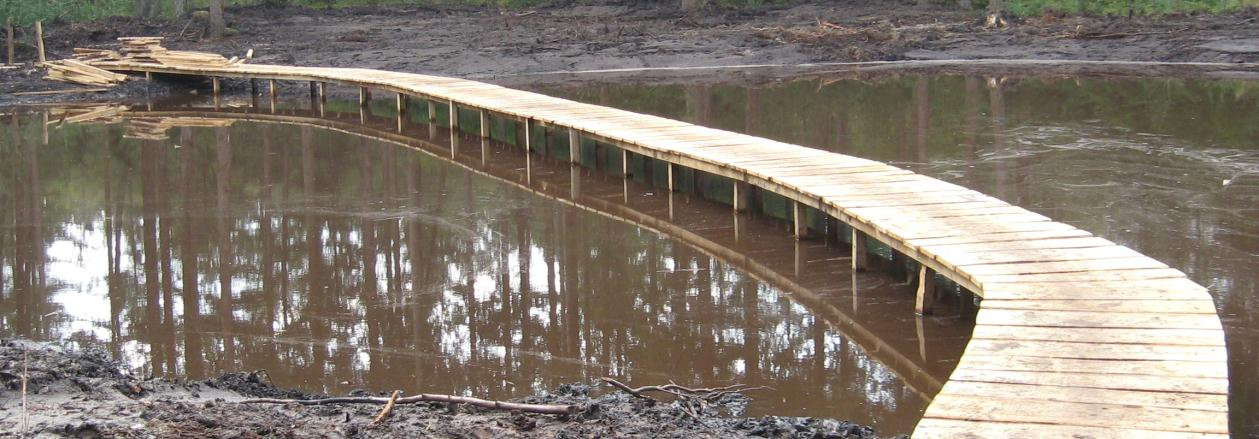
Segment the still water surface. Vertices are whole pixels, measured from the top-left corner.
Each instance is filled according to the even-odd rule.
[[[0,309],[2,335],[71,340],[105,347],[146,375],[204,377],[227,371],[266,369],[276,384],[338,394],[358,389],[444,392],[503,398],[543,392],[563,383],[615,375],[636,383],[680,382],[715,385],[737,381],[773,387],[757,395],[748,412],[840,417],[874,425],[885,433],[908,433],[959,357],[973,319],[973,304],[959,298],[939,316],[920,321],[912,316],[912,286],[893,274],[853,274],[845,252],[818,240],[797,243],[781,220],[751,216],[735,218],[724,205],[687,193],[670,196],[651,184],[647,164],[635,162],[636,182],[540,156],[529,158],[510,144],[488,144],[483,157],[479,139],[462,139],[453,160],[448,131],[411,122],[404,133],[413,149],[368,138],[390,136],[396,124],[391,114],[369,115],[364,126],[356,113],[330,112],[325,120],[296,104],[278,113],[356,133],[264,122],[230,121],[256,109],[223,110],[217,127],[171,128],[162,141],[128,138],[140,123],[58,126],[44,144],[39,113],[9,116],[3,147],[3,276]]]
[[[545,88],[548,93],[887,162],[977,190],[1126,245],[1182,271],[1211,291],[1224,325],[1229,354],[1231,430],[1240,437],[1259,437],[1259,82],[1225,80],[1022,78],[991,78],[947,76],[907,76],[894,78],[799,80],[761,86],[591,85],[575,88]]]

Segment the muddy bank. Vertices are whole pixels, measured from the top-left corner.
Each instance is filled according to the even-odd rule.
[[[1259,13],[1253,10],[1219,15],[1177,15],[1160,18],[1058,17],[1010,18],[1008,27],[987,27],[979,15],[941,6],[889,8],[886,2],[856,2],[773,5],[758,9],[724,9],[716,6],[693,14],[674,7],[639,3],[587,5],[561,5],[525,10],[462,6],[380,6],[339,9],[272,8],[257,6],[230,9],[227,14],[232,35],[220,41],[203,40],[204,27],[192,21],[144,22],[123,18],[73,24],[50,24],[45,31],[50,59],[70,56],[74,47],[112,47],[119,36],[164,35],[170,48],[207,51],[240,57],[253,48],[258,63],[356,67],[449,75],[520,83],[519,77],[547,72],[761,65],[789,66],[822,63],[953,59],[1018,59],[1188,62],[1241,64],[1259,62]],[[1087,69],[1065,68],[1064,73],[1119,71],[1142,75],[1141,67],[1094,66]],[[11,76],[0,81],[0,93],[37,86],[17,87]],[[1158,74],[1193,74],[1196,70],[1158,69]],[[33,59],[30,48],[24,48],[18,58]]]
[[[541,438],[662,437],[877,438],[873,429],[830,419],[783,417],[742,418],[737,416],[748,397],[731,394],[697,412],[677,404],[633,397],[620,391],[580,384],[565,385],[548,394],[526,397],[514,401],[535,404],[572,404],[580,409],[575,415],[560,416],[489,410],[435,403],[395,406],[390,417],[377,424],[371,423],[383,407],[371,404],[343,404],[316,406],[238,403],[249,398],[306,399],[324,397],[275,387],[264,372],[235,373],[204,381],[180,381],[132,376],[100,350],[74,350],[53,344],[21,341],[0,341],[0,432],[17,435],[24,431],[37,437],[357,437]],[[356,391],[355,396],[367,396],[368,392]]]

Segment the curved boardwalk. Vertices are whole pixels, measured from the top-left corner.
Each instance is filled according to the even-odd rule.
[[[734,180],[737,210],[749,185],[795,200],[797,216],[806,209],[816,209],[853,227],[854,268],[864,268],[865,239],[874,238],[921,263],[919,310],[930,311],[935,272],[983,298],[972,338],[957,367],[932,402],[914,433],[915,437],[1191,437],[1226,436],[1228,382],[1223,332],[1209,293],[1180,272],[1130,249],[974,191],[877,162],[650,116],[459,79],[371,70],[253,65],[210,67],[116,62],[102,67],[119,71],[303,81],[349,85],[395,92],[481,113],[483,123],[490,115],[520,120],[527,131],[531,125],[559,128],[670,164],[711,173]]]

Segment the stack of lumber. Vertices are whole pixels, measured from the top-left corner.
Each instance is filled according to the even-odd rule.
[[[126,75],[115,73],[92,66],[77,60],[65,60],[45,62],[43,65],[48,68],[48,73],[44,78],[52,80],[90,86],[104,86],[109,87],[125,81],[129,78]]]
[[[125,58],[130,58],[131,61],[144,62],[157,62],[153,55],[165,53],[168,50],[161,46],[162,37],[123,37],[118,39],[122,46],[118,52]]]
[[[202,52],[169,50],[161,46],[162,37],[123,37],[118,39],[121,45],[118,51],[102,49],[82,48],[74,48],[76,59],[85,63],[106,67],[116,66],[118,62],[175,65],[225,66],[244,62],[236,58],[230,60],[220,55]]]

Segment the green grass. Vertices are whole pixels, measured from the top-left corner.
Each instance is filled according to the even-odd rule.
[[[1259,6],[1259,0],[1137,0],[1133,1],[1125,0],[1007,0],[1005,4],[1010,13],[1022,16],[1031,16],[1052,13],[1078,14],[1083,13],[1098,15],[1127,16],[1131,7],[1133,14],[1139,16],[1158,16],[1176,13],[1220,13],[1234,11]]]
[[[0,5],[0,19],[11,16],[17,26],[30,26],[36,20],[51,22],[72,22],[92,20],[116,16],[130,16],[134,14],[135,0],[1,0]],[[1112,15],[1127,16],[1129,8],[1129,0],[1006,0],[1006,9],[1015,15],[1030,16],[1052,13]],[[512,8],[527,7],[546,3],[552,0],[226,0],[227,5],[254,5],[267,4],[280,6],[287,5],[319,8],[393,4],[456,4],[489,5]],[[1218,13],[1259,7],[1259,0],[1134,0],[1131,7],[1136,15],[1164,15],[1172,13]],[[709,5],[756,8],[769,3],[784,3],[792,0],[708,0]],[[173,13],[171,0],[161,0],[162,17],[171,17]],[[208,8],[208,0],[189,0],[189,10]],[[889,12],[907,6],[894,0],[887,0]],[[599,3],[599,0],[577,0],[581,3]],[[975,1],[977,9],[983,9],[984,1]],[[957,0],[938,0],[942,2],[953,3]]]

